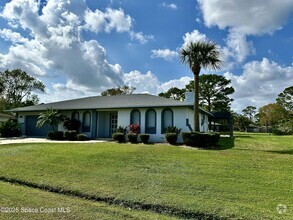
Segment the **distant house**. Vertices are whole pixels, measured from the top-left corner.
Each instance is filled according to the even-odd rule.
[[[0,122],[4,122],[10,119],[14,119],[15,117],[11,115],[5,114],[0,113]]]
[[[91,139],[107,138],[111,138],[112,133],[116,130],[117,126],[121,126],[125,127],[131,124],[139,124],[141,129],[141,133],[145,133],[150,134],[150,141],[159,142],[164,140],[164,131],[169,126],[175,126],[185,131],[191,131],[193,124],[193,104],[188,102],[179,101],[146,94],[135,94],[131,95],[105,96],[96,96],[44,104],[13,109],[9,111],[17,113],[19,122],[22,123],[22,134],[29,136],[46,136],[51,127],[36,128],[37,117],[42,112],[49,108],[57,110],[68,117],[78,119],[81,123],[79,132],[88,135]],[[212,114],[200,108],[200,131],[208,131],[209,118],[214,116]],[[64,131],[63,127],[61,123],[57,130]]]

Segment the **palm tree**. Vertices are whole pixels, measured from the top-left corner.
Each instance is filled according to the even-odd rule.
[[[45,125],[43,124],[50,124],[52,128],[53,131],[55,131],[55,130],[54,126],[58,125],[61,120],[62,122],[63,117],[62,114],[55,110],[51,108],[52,109],[47,109],[46,112],[40,113],[40,114],[37,120],[36,127],[40,128],[41,127]]]
[[[188,64],[194,75],[194,131],[200,131],[199,126],[199,76],[201,68],[217,70],[221,68],[222,62],[220,58],[220,50],[216,43],[209,41],[200,41],[196,42],[192,42],[188,44],[186,48],[181,48],[180,54],[180,58],[183,63]]]

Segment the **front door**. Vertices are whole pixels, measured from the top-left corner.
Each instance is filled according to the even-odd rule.
[[[110,116],[110,130],[109,128],[110,132],[110,136],[112,136],[112,133],[115,133],[117,128],[118,121],[118,117],[117,113],[111,113]]]

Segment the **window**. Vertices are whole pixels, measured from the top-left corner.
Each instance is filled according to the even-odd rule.
[[[155,134],[156,132],[156,111],[154,109],[150,109],[146,111],[146,117],[145,121],[146,125],[145,131],[146,133]]]
[[[90,132],[91,122],[91,116],[90,112],[84,112],[83,116],[82,129],[83,132]]]
[[[71,116],[71,119],[74,119],[79,120],[79,113],[77,112],[73,112]]]
[[[168,126],[173,126],[173,111],[170,109],[164,109],[162,112],[162,132],[163,134]]]
[[[140,126],[140,111],[136,109],[135,109],[131,111],[130,122],[130,124],[139,124]]]

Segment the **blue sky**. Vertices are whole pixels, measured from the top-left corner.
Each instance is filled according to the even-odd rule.
[[[38,93],[42,103],[95,95],[109,88],[124,84],[137,87],[136,93],[147,93],[156,94],[165,91],[174,86],[181,88],[191,80],[193,76],[189,68],[180,63],[178,51],[191,41],[202,40],[214,40],[221,48],[224,64],[222,70],[217,72],[202,70],[202,73],[214,73],[222,75],[231,80],[236,92],[232,96],[235,100],[232,105],[232,109],[239,112],[248,105],[259,107],[274,101],[278,94],[288,87],[293,85],[293,31],[293,0],[249,0],[245,1],[239,0],[179,0],[175,1],[153,0],[52,0],[46,1],[24,0],[0,1],[0,70],[20,68],[35,76],[46,84],[46,93]]]

